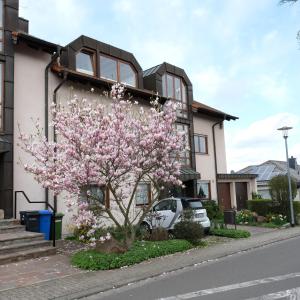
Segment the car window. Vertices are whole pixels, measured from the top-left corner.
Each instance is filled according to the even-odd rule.
[[[154,207],[154,211],[158,211],[169,210],[176,211],[177,207],[177,201],[175,200],[165,200],[160,202]]]
[[[199,200],[191,200],[181,199],[182,205],[184,210],[187,209],[198,209],[203,207],[201,201]]]
[[[190,208],[194,209],[198,209],[203,207],[201,202],[199,200],[195,200],[193,201],[189,201],[189,204]]]

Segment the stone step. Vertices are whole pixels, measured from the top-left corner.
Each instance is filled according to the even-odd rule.
[[[0,255],[18,252],[31,249],[45,247],[51,246],[51,245],[50,241],[44,240],[39,240],[35,241],[28,241],[24,243],[12,244],[13,245],[0,246]]]
[[[21,225],[8,225],[6,226],[1,226],[0,229],[0,234],[5,233],[21,232],[25,231],[25,226]]]
[[[0,265],[6,264],[23,260],[28,259],[46,256],[53,255],[56,253],[56,248],[49,246],[47,247],[43,247],[35,248],[27,250],[15,252],[13,253],[0,255]]]
[[[20,225],[20,220],[14,219],[0,219],[0,229],[3,226],[16,225]]]
[[[0,247],[15,244],[17,244],[29,242],[40,240],[44,240],[44,234],[40,233],[24,231],[23,232],[5,233],[0,234]]]

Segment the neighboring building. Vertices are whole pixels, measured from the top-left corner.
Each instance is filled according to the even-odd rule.
[[[287,175],[287,162],[283,161],[269,160],[259,165],[252,165],[245,168],[236,173],[243,174],[257,174],[257,190],[258,194],[260,194],[262,198],[267,199],[271,198],[269,190],[269,181],[274,177],[280,175]],[[294,200],[300,201],[300,167],[297,163],[297,159],[292,156],[289,160],[289,165],[291,178],[296,182],[297,186],[297,194]]]
[[[172,191],[174,196],[178,193],[188,196],[200,196],[204,199],[217,199],[218,192],[222,207],[226,208],[238,206],[236,200],[240,194],[247,200],[253,190],[255,180],[253,176],[227,174],[223,121],[228,121],[238,119],[193,100],[193,88],[191,82],[183,69],[167,63],[163,63],[147,70],[143,71],[133,54],[85,36],[81,36],[64,47],[35,37],[28,34],[28,21],[18,17],[18,1],[2,1],[0,3],[3,9],[2,30],[3,39],[0,43],[0,67],[3,75],[0,82],[1,89],[0,110],[1,125],[0,148],[0,209],[5,209],[5,218],[13,217],[13,211],[32,209],[44,209],[44,204],[29,204],[22,195],[18,194],[17,208],[14,204],[14,191],[23,191],[31,201],[42,201],[57,206],[57,211],[66,211],[63,201],[54,201],[54,196],[35,182],[32,176],[24,171],[22,164],[29,159],[18,146],[18,125],[26,134],[34,131],[34,124],[29,120],[38,118],[45,126],[45,134],[49,139],[53,139],[53,131],[48,125],[50,121],[49,107],[52,101],[62,102],[68,100],[74,93],[91,101],[98,101],[105,104],[108,100],[103,95],[103,91],[108,89],[114,82],[118,81],[126,85],[127,90],[142,106],[149,107],[150,98],[158,94],[163,101],[169,98],[175,99],[182,104],[182,109],[178,112],[177,129],[186,131],[186,139],[190,145],[190,150],[183,153],[181,159],[182,164],[181,177],[186,189]],[[139,186],[136,198],[136,209],[142,204],[147,204],[151,195],[151,185],[146,183]],[[70,215],[66,214],[64,223],[69,224]],[[109,202],[109,194],[102,199]],[[92,86],[95,90],[93,94],[89,93]]]

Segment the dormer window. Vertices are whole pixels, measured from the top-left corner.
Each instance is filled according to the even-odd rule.
[[[95,67],[94,59],[94,55],[93,53],[86,50],[82,50],[76,54],[76,71],[87,74],[93,76],[95,75],[95,70],[94,65]]]
[[[167,73],[162,76],[162,78],[163,96],[178,101],[181,105],[181,109],[178,109],[177,114],[178,117],[187,118],[187,94],[186,87],[181,78]]]
[[[114,81],[119,82],[123,84],[131,86],[136,87],[136,83],[137,79],[136,77],[136,73],[130,64],[114,58],[102,55],[100,55],[100,62],[99,66],[100,68],[99,72],[101,78]]]

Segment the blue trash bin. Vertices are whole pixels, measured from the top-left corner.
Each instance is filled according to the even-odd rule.
[[[39,231],[40,233],[44,233],[44,236],[46,240],[50,240],[50,233],[52,216],[52,212],[47,210],[40,210],[39,212],[40,218]]]

